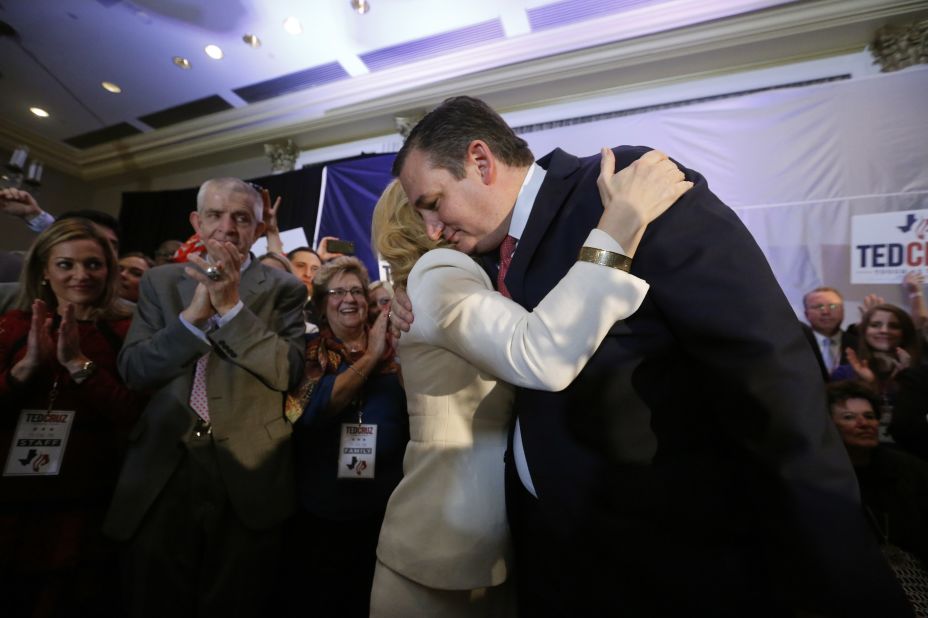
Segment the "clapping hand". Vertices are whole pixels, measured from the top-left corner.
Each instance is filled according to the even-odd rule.
[[[40,367],[49,365],[56,357],[56,347],[51,333],[53,318],[44,301],[37,299],[33,301],[30,328],[27,338],[26,352],[23,358],[12,367],[11,372],[14,379],[21,383],[31,379]]]
[[[190,255],[187,260],[200,268],[185,267],[185,272],[203,286],[208,294],[210,306],[221,316],[232,309],[240,300],[239,291],[242,258],[234,244],[227,241],[217,241],[212,239],[205,242],[209,261],[197,255]],[[188,309],[194,309],[194,304],[200,302],[193,314],[200,320],[203,313],[202,298],[198,299],[196,293]]]
[[[61,323],[59,329],[58,340],[56,350],[57,361],[71,373],[78,371],[89,359],[81,352],[78,324],[75,314],[74,304],[68,303],[63,306]]]

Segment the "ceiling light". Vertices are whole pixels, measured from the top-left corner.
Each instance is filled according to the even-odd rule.
[[[37,107],[29,107],[29,111],[35,115],[41,118],[45,118],[49,117],[49,113],[45,110],[41,108]]]
[[[117,84],[107,81],[101,83],[102,88],[106,90],[111,93],[117,94],[122,92],[121,88]]]
[[[220,47],[216,45],[210,44],[204,48],[205,53],[211,58],[215,60],[219,60],[223,58],[223,53]]]
[[[353,10],[359,14],[366,14],[370,9],[370,3],[366,0],[350,0],[350,5]]]
[[[261,46],[261,41],[256,35],[252,34],[245,34],[243,37],[243,41],[248,45],[253,48],[257,48]]]
[[[289,34],[293,35],[297,35],[301,34],[303,30],[300,21],[295,17],[290,16],[283,23],[283,27]]]
[[[182,69],[190,69],[192,65],[191,65],[190,61],[185,58],[176,55],[173,59],[173,63],[177,66]]]

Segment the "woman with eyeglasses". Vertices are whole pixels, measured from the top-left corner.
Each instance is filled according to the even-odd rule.
[[[291,574],[300,590],[300,600],[293,612],[305,613],[308,599],[315,615],[367,616],[375,563],[378,537],[388,498],[402,477],[402,459],[409,436],[405,397],[394,352],[387,340],[388,304],[371,326],[367,325],[369,276],[361,261],[353,257],[338,257],[323,265],[314,278],[312,300],[321,319],[320,332],[307,338],[305,378],[287,400],[287,415],[294,424],[294,444],[300,512],[294,521],[291,548],[293,559]]]

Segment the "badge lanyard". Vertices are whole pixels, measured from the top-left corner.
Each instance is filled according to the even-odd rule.
[[[359,397],[357,407],[357,422],[341,423],[338,462],[338,468],[337,479],[375,479],[375,469],[377,433],[377,424],[363,423],[363,397]]]
[[[59,391],[59,379],[56,378],[49,395],[49,402],[46,410],[21,410],[6,463],[3,470],[3,476],[53,476],[58,475],[63,461],[69,435],[76,415],[75,411],[52,410]]]

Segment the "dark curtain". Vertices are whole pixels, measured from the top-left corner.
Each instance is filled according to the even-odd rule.
[[[121,252],[140,251],[152,256],[159,243],[169,239],[186,240],[194,233],[189,221],[189,213],[195,209],[198,187],[189,189],[146,192],[127,192],[123,194],[119,216]],[[251,179],[249,181],[268,189],[272,198],[283,197],[278,216],[280,229],[285,230],[302,226],[308,240],[313,238],[319,205],[322,173],[324,167],[336,162],[358,160],[380,155],[363,154],[359,156],[316,164],[290,172]]]

